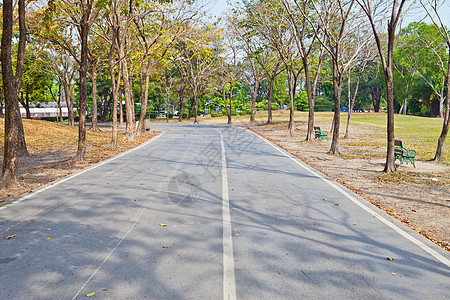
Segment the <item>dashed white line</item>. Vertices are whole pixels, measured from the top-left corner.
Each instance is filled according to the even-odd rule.
[[[236,299],[235,275],[234,264],[233,251],[232,236],[231,221],[229,200],[228,189],[228,183],[226,162],[225,149],[222,133],[219,131],[221,141],[222,157],[222,208],[223,230],[223,299],[228,300],[232,300]]]

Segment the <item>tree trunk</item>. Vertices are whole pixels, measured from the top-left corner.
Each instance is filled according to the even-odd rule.
[[[180,95],[179,106],[179,111],[178,122],[182,122],[182,118],[184,110],[184,93],[183,91]]]
[[[314,115],[315,95],[315,91],[312,90],[310,74],[308,61],[308,57],[305,55],[302,60],[303,62],[303,66],[305,74],[306,91],[307,93],[309,110],[308,111],[308,121],[307,132],[306,136],[305,141],[311,141],[315,139],[314,126]]]
[[[95,61],[93,64],[92,62],[92,79],[91,77],[92,83],[92,124],[89,130],[98,131],[101,129],[98,127],[97,108],[97,75],[96,70],[97,66]]]
[[[254,123],[256,122],[255,117],[255,110],[256,102],[257,92],[259,84],[259,82],[255,81],[255,86],[252,90],[252,98],[250,119],[250,123]]]
[[[190,120],[192,112],[192,108],[193,98],[192,98],[187,101],[189,101],[188,110],[188,114],[187,119]]]
[[[141,135],[141,133],[146,131],[145,127],[144,126],[144,120],[146,115],[147,107],[148,92],[150,77],[149,71],[150,69],[150,62],[148,62],[145,78],[145,86],[143,90],[141,85],[141,109],[139,122],[138,127],[136,130],[136,135]]]
[[[61,104],[61,85],[59,85],[59,90],[58,94],[57,103],[59,111],[60,119],[60,123],[64,122],[63,121],[63,114]]]
[[[122,47],[118,47],[119,49],[119,55],[122,59],[121,65],[123,80],[124,93],[125,99],[126,121],[126,130],[125,134],[124,139],[131,140],[135,140],[134,133],[134,124],[133,105],[131,97],[130,79],[129,77],[127,60],[125,59],[125,55]]]
[[[74,126],[74,122],[73,103],[73,87],[66,82],[63,83],[65,97],[66,103],[68,110],[68,125],[72,127]]]
[[[227,118],[228,119],[227,124],[231,125],[232,124],[231,115],[231,107],[229,110],[227,103],[226,95],[226,91],[225,89],[226,85],[225,84],[222,88],[222,95],[224,102]],[[230,101],[231,103],[231,98]]]
[[[379,112],[381,97],[382,93],[382,89],[377,86],[373,91],[372,89],[372,102],[374,110],[374,112]]]
[[[333,95],[335,107],[333,122],[333,129],[332,133],[333,135],[332,142],[330,148],[329,153],[335,154],[339,154],[339,141],[340,119],[340,100],[342,89],[342,75],[338,74],[338,63],[335,59],[333,62],[333,81],[334,93]]]
[[[119,127],[122,128],[124,127],[124,118],[123,111],[122,94],[122,89],[119,89],[118,95],[119,107],[120,111],[119,118]]]
[[[269,83],[268,100],[268,118],[266,124],[271,124],[272,122],[272,103],[273,89],[273,85],[276,75],[269,77]]]
[[[296,81],[292,73],[293,72],[288,70],[288,85],[289,89],[290,105],[290,116],[288,126],[289,131],[290,129],[290,136],[293,136],[294,132],[294,120],[295,100],[295,95]]]
[[[14,77],[11,58],[11,46],[13,21],[13,5],[12,0],[3,0],[3,29],[1,43],[1,50],[0,59],[2,68],[3,89],[6,107],[5,118],[4,158],[3,156],[2,176],[0,182],[0,188],[9,188],[19,185],[19,181],[17,168],[18,158],[18,125],[16,116],[21,114],[20,113],[17,97],[17,92]]]
[[[194,124],[198,124],[199,123],[198,118],[198,100],[199,100],[197,95],[195,91],[194,92],[194,112],[195,116],[194,120]]]
[[[78,138],[78,142],[77,153],[73,160],[76,162],[82,162],[86,161],[86,117],[87,95],[87,68],[88,50],[88,46],[87,42],[89,29],[88,25],[89,13],[86,8],[84,8],[81,20],[79,27],[80,28],[81,48],[81,53],[79,70],[80,82],[79,87],[80,91],[79,110],[79,119]]]
[[[444,144],[449,130],[450,124],[450,47],[449,49],[449,57],[447,73],[447,77],[446,84],[447,82],[446,93],[446,98],[445,102],[446,102],[445,108],[444,115],[443,125],[441,133],[438,139],[438,143],[434,159],[432,159],[436,162],[442,162],[443,160],[444,148]]]
[[[112,100],[113,104],[112,125],[112,138],[111,142],[109,146],[111,148],[116,148],[118,145],[118,138],[117,117],[117,89],[115,75],[115,71],[114,69],[115,63],[112,55],[109,55],[110,64],[109,68],[112,87]],[[119,68],[118,83],[119,85],[120,83],[120,66]],[[121,94],[120,88],[119,90],[119,94]]]

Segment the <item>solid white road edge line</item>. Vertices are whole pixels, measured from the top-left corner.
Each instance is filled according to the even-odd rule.
[[[76,177],[91,170],[92,170],[121,157],[137,150],[145,146],[154,141],[165,134],[161,133],[138,146],[96,164],[67,176],[45,185],[24,196],[20,196],[14,200],[10,202],[3,202],[2,206],[0,206],[0,211],[6,208],[10,205],[17,204],[33,196],[35,196],[49,189],[67,181]]]
[[[228,186],[227,170],[226,163],[225,148],[222,133],[219,131],[221,141],[222,157],[222,207],[223,229],[223,299],[228,300],[235,300],[236,298],[235,276],[233,252],[232,235],[230,211],[229,201]]]
[[[448,267],[450,267],[450,260],[445,257],[433,249],[426,245],[421,241],[411,235],[393,224],[378,213],[372,208],[367,206],[344,190],[337,184],[329,178],[311,168],[311,167],[305,164],[297,158],[292,155],[258,134],[251,132],[273,147],[278,151],[292,160],[303,168],[324,181],[338,191],[347,198],[370,214],[395,231],[431,255],[437,259]]]

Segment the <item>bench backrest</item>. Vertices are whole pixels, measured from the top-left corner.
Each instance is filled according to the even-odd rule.
[[[314,127],[314,130],[317,131],[321,131],[320,127]]]
[[[396,140],[395,139],[394,144],[396,148],[398,147],[399,148],[403,148],[403,144],[401,140]]]

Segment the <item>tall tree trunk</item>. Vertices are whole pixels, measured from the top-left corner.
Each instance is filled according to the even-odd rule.
[[[61,85],[59,85],[59,90],[57,99],[57,103],[60,117],[60,123],[64,122],[63,121],[63,114],[61,104]]]
[[[138,127],[136,131],[136,135],[141,135],[141,133],[146,131],[145,127],[144,126],[144,120],[146,115],[147,107],[148,92],[150,77],[149,70],[150,72],[150,60],[147,64],[146,72],[145,77],[145,86],[142,90],[142,83],[141,86],[141,109],[139,122]]]
[[[70,85],[66,82],[63,83],[65,97],[66,103],[68,110],[68,125],[72,127],[74,126],[74,121],[73,102],[73,86]]]
[[[188,103],[188,113],[187,120],[190,120],[192,114],[192,110],[193,98],[190,98],[188,101],[189,105]]]
[[[372,102],[374,110],[374,112],[379,112],[380,106],[381,97],[382,93],[382,89],[381,88],[377,86],[373,91],[372,89]]]
[[[88,14],[90,13],[87,8],[84,7],[81,21],[79,26],[80,28],[81,46],[80,69],[79,67],[80,84],[79,117],[78,142],[77,153],[73,160],[77,162],[82,162],[86,161],[86,118],[87,96],[87,70],[88,48],[87,42],[89,29],[88,22],[89,16]]]
[[[342,89],[342,75],[338,74],[338,63],[335,59],[333,62],[333,81],[334,93],[333,95],[335,107],[333,122],[333,135],[332,142],[330,148],[329,153],[335,154],[339,154],[339,141],[340,119],[340,100]]]
[[[14,77],[11,58],[11,46],[13,21],[13,5],[12,0],[3,0],[3,29],[1,43],[1,50],[0,59],[2,68],[3,89],[6,107],[5,118],[4,158],[3,156],[2,176],[0,180],[0,188],[6,188],[13,187],[19,185],[19,181],[17,168],[18,158],[18,125],[16,116],[21,114],[20,113],[17,97],[17,92]]]
[[[289,89],[290,105],[290,116],[289,121],[288,128],[290,131],[290,136],[293,136],[294,132],[294,118],[295,102],[295,98],[296,80],[294,75],[292,71],[288,70],[288,85]]]
[[[195,116],[194,120],[194,124],[198,124],[199,123],[198,118],[198,100],[199,102],[198,96],[194,88],[194,112]]]
[[[184,111],[184,93],[183,91],[180,95],[179,106],[179,111],[178,122],[182,122],[182,118]]]
[[[25,7],[25,0],[19,0],[19,42],[18,47],[16,67],[15,81],[17,96],[16,100],[20,98],[18,94],[21,89],[22,79],[23,74],[24,70],[24,61],[26,42],[27,28],[26,30]],[[19,110],[15,117],[16,117],[18,126],[18,153],[21,155],[29,155],[27,148],[23,126],[22,118]]]
[[[135,140],[134,133],[134,121],[133,108],[134,106],[132,102],[131,95],[131,91],[129,74],[128,67],[127,59],[125,58],[125,54],[122,47],[119,46],[119,56],[122,60],[121,65],[123,80],[123,84],[125,100],[126,120],[126,130],[125,134],[124,139],[131,140]]]
[[[111,148],[116,148],[118,144],[118,137],[117,114],[117,101],[118,99],[117,94],[121,94],[120,88],[117,88],[117,84],[118,85],[120,85],[120,66],[119,69],[119,73],[117,82],[116,86],[115,69],[114,71],[115,62],[112,53],[110,53],[109,58],[110,65],[109,68],[112,87],[112,100],[113,104],[112,123],[112,138],[111,142],[109,146]],[[116,92],[119,91],[119,93]]]
[[[447,77],[446,84],[447,82],[446,92],[445,109],[444,114],[443,125],[441,133],[438,139],[438,143],[434,159],[432,159],[436,162],[442,162],[443,160],[444,148],[445,141],[449,130],[450,124],[450,47],[449,50],[449,57],[447,73]]]
[[[120,111],[119,116],[119,127],[122,128],[124,127],[124,116],[123,111],[122,94],[122,90],[120,87],[118,94],[119,107]]]
[[[310,74],[308,61],[308,57],[304,56],[302,59],[303,63],[303,66],[305,74],[306,91],[307,93],[309,110],[308,111],[308,121],[307,132],[306,136],[305,141],[310,141],[314,140],[315,136],[314,129],[314,115],[315,95],[315,91],[312,90]]]
[[[98,127],[97,106],[97,72],[96,67],[97,69],[97,64],[95,60],[92,64],[91,78],[92,84],[92,124],[90,128],[90,130],[98,131],[101,129]]]
[[[231,108],[229,108],[227,104],[226,91],[225,86],[226,88],[226,83],[222,88],[222,97],[224,101],[225,108],[228,121],[227,120],[227,124],[231,125],[232,124],[231,115]],[[231,98],[230,101],[231,103]]]
[[[27,89],[25,100],[26,117],[27,119],[31,119],[30,104],[29,93]]]
[[[272,122],[272,103],[273,89],[273,85],[276,75],[269,77],[269,83],[268,100],[268,118],[266,124],[271,124]]]
[[[250,119],[250,123],[252,123],[256,122],[255,117],[255,110],[257,94],[259,83],[258,81],[255,81],[255,86],[252,90],[251,109]]]

